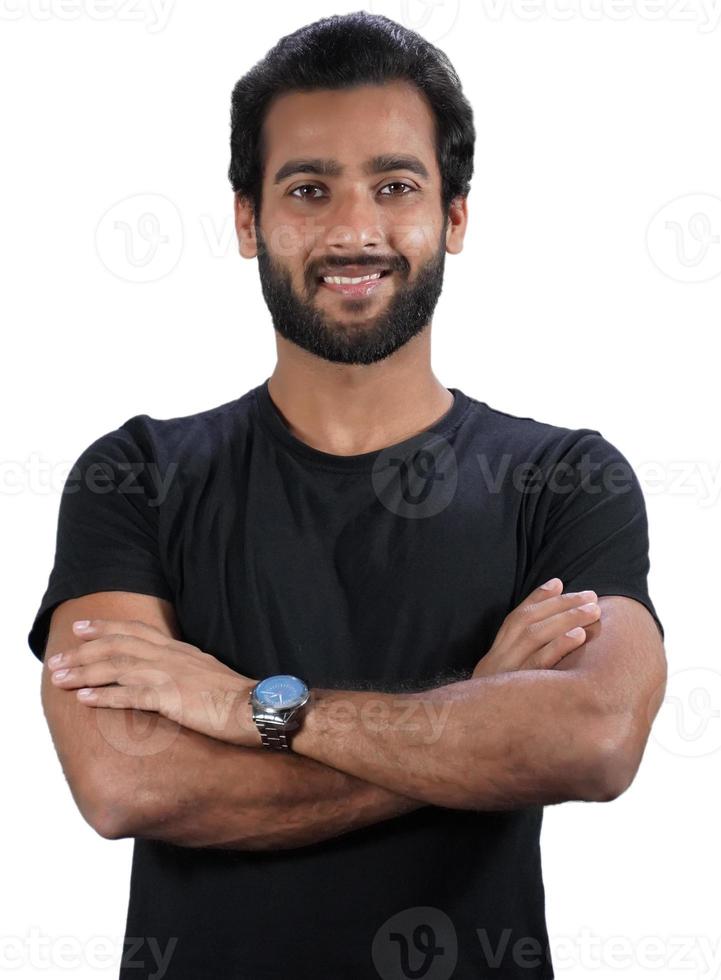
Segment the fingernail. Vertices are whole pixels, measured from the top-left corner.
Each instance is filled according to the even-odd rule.
[[[582,635],[583,631],[581,627],[576,627],[566,632],[566,635],[570,637],[577,637]]]
[[[86,630],[89,626],[90,620],[82,620],[80,621],[75,621],[73,624],[73,628],[77,630]]]
[[[547,590],[551,590],[559,580],[557,578],[553,578],[547,582],[542,585],[541,588]]]

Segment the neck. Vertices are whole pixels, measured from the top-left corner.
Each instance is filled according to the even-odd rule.
[[[426,429],[448,412],[453,402],[453,396],[432,372],[429,357],[419,357],[420,351],[409,351],[413,341],[390,357],[371,365],[345,365],[324,361],[279,338],[279,359],[268,382],[269,394],[292,434],[313,448],[335,455],[355,455],[378,450],[410,438]]]

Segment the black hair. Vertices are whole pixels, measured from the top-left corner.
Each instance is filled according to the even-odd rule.
[[[442,179],[441,200],[444,215],[454,197],[469,195],[475,137],[472,108],[463,93],[459,77],[445,53],[415,32],[384,16],[358,11],[353,13],[325,17],[284,37],[235,84],[231,99],[231,159],[228,176],[234,191],[252,203],[257,222],[260,211],[263,161],[262,125],[272,99],[283,92],[337,89],[402,80],[413,83],[425,96],[434,114],[437,160]]]

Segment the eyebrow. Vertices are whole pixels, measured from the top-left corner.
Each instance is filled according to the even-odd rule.
[[[274,184],[278,184],[286,178],[297,173],[309,173],[333,177],[342,175],[346,168],[334,159],[307,158],[290,159],[280,167],[274,177]],[[383,154],[371,158],[364,163],[362,169],[364,174],[370,175],[399,170],[407,170],[427,180],[429,176],[428,170],[419,158],[409,155]]]

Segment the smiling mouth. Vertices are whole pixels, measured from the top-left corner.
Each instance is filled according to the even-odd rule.
[[[376,291],[385,279],[391,275],[391,270],[381,270],[380,272],[369,274],[365,276],[351,277],[338,276],[328,277],[322,276],[318,278],[319,285],[333,292],[348,296],[366,296]]]

